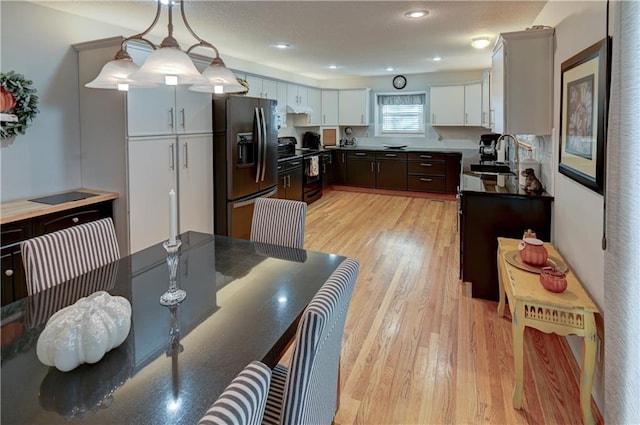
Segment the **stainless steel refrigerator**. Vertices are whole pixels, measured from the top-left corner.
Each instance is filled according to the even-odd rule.
[[[249,239],[255,200],[261,197],[274,197],[277,192],[277,120],[275,100],[230,95],[222,97],[214,96],[213,101],[214,159],[214,230],[216,234]]]

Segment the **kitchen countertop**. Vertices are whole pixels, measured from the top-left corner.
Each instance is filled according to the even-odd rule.
[[[442,146],[409,147],[401,149],[388,148],[378,145],[357,145],[355,146],[333,147],[329,148],[325,147],[326,150],[339,149],[343,150],[364,151],[396,152],[404,152],[408,153],[415,152],[431,152],[454,153],[459,153],[470,150],[477,151],[477,147],[471,148],[452,147]]]
[[[504,187],[501,187],[496,184],[496,176],[482,175],[470,172],[466,172],[462,174],[461,183],[461,192],[470,192],[481,193],[489,195],[513,195],[521,197],[538,198],[547,198],[553,201],[553,196],[545,191],[541,193],[526,192],[519,185],[516,189],[516,183],[515,176],[505,176],[506,183]]]
[[[29,199],[39,198],[39,196],[35,196],[25,199],[0,203],[0,224],[6,224],[22,220],[83,206],[119,198],[119,193],[83,188],[54,193],[53,195],[77,191],[97,195],[88,198],[52,205],[30,201]]]

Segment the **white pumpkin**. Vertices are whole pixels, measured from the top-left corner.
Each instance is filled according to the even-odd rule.
[[[60,310],[50,317],[45,328],[40,335],[37,344],[37,357],[44,364],[48,366],[54,366],[59,370],[64,372],[69,371],[84,363],[96,363],[109,351],[124,342],[130,330],[131,322],[131,306],[128,300],[119,296],[112,296],[104,291],[99,291],[79,300],[74,304]]]

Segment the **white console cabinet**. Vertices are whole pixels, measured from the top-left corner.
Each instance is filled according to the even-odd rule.
[[[501,34],[495,47],[492,57],[491,84],[492,130],[497,133],[544,135],[551,134],[553,123],[553,55],[554,31],[551,27],[543,29],[529,30]]]
[[[132,89],[128,92],[87,88],[83,85],[94,79],[104,64],[111,59],[120,46],[121,36],[74,45],[78,52],[81,144],[81,185],[120,193],[120,197],[114,201],[114,220],[121,254],[125,255],[169,238],[169,189],[176,189],[179,205],[179,232],[194,230],[211,233],[213,229],[212,126],[212,100],[210,94],[191,92],[184,86]],[[130,54],[137,60],[146,54],[145,48],[129,46]],[[195,65],[201,69],[209,63],[204,58]]]

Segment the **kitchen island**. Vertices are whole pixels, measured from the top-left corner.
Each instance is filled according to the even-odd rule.
[[[536,232],[538,238],[548,242],[551,238],[551,211],[553,196],[545,192],[539,194],[526,192],[519,186],[515,176],[506,177],[504,186],[498,185],[496,176],[482,176],[471,173],[463,173],[461,180],[461,187],[458,195],[460,222],[460,280],[472,283],[472,297],[497,301],[499,294],[497,263],[497,237],[521,238],[525,229],[531,229]]]

